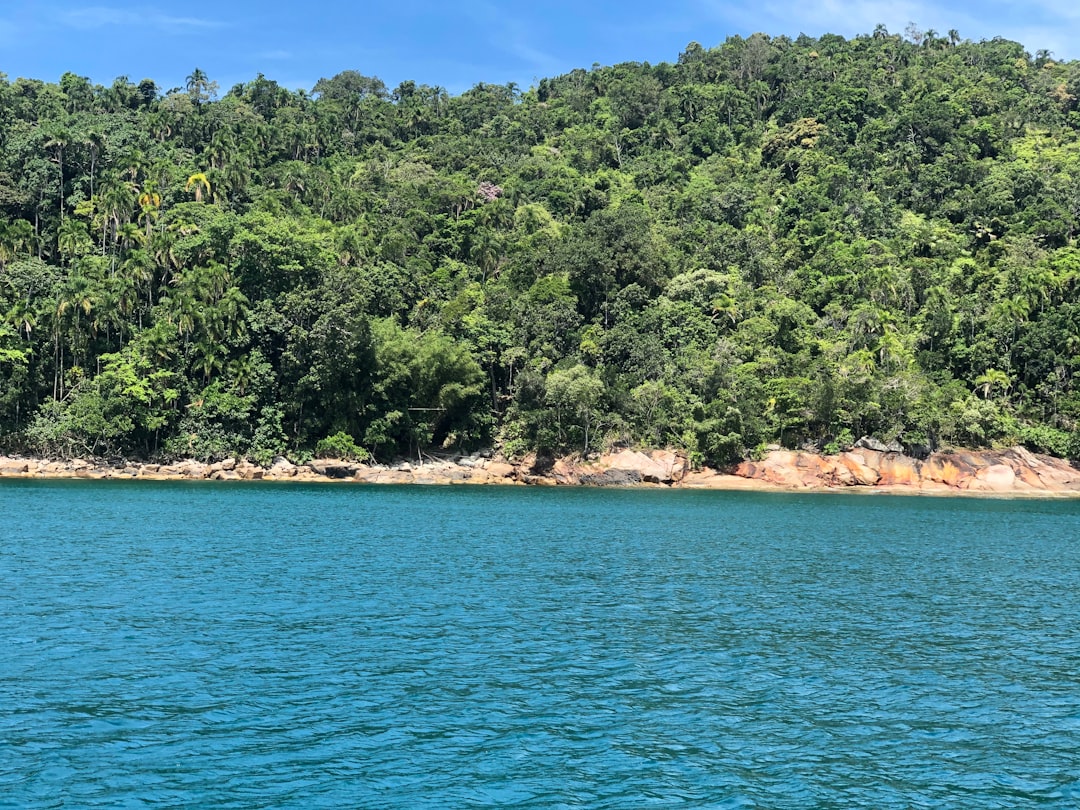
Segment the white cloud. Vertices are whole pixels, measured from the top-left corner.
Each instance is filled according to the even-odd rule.
[[[203,18],[169,15],[153,9],[135,10],[104,6],[93,6],[62,12],[59,16],[59,22],[70,27],[82,29],[96,29],[105,27],[130,26],[152,27],[159,30],[171,32],[179,32],[222,27],[222,22]]]

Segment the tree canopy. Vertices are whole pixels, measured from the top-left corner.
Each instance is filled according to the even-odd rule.
[[[0,75],[0,448],[41,453],[152,457],[305,456],[321,445],[384,459],[497,444],[508,454],[590,452],[612,444],[681,446],[700,462],[726,464],[770,443],[834,451],[867,434],[921,452],[940,447],[1017,443],[1062,456],[1080,452],[1080,244],[1080,66],[1002,39],[977,42],[915,30],[896,35],[880,27],[864,37],[732,37],[712,49],[692,42],[673,64],[624,63],[542,79],[530,90],[482,83],[459,95],[407,81],[390,91],[379,79],[348,69],[305,92],[288,90],[262,75],[224,91],[196,67],[182,88],[163,93],[149,80],[98,86],[69,72],[56,84]]]

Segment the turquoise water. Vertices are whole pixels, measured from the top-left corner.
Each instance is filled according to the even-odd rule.
[[[8,481],[0,488],[0,807],[431,808],[446,807],[999,808],[1080,807],[1080,503],[645,491]]]

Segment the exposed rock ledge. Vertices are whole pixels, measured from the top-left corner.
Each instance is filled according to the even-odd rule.
[[[923,461],[893,452],[858,449],[832,456],[784,451],[773,451],[760,461],[744,461],[736,471],[737,475],[792,488],[816,488],[863,487],[948,493],[963,491],[1001,494],[1080,493],[1080,471],[1067,461],[1032,453],[1020,446],[1000,451],[956,451],[935,453]]]
[[[170,464],[96,463],[83,460],[57,461],[0,456],[0,477],[174,480],[251,480],[311,482],[334,481],[400,484],[514,484],[588,486],[643,486],[703,489],[808,490],[841,489],[894,492],[1014,494],[1021,495],[1080,494],[1080,471],[1064,460],[1034,454],[1019,447],[1001,451],[944,451],[921,461],[895,452],[857,449],[834,456],[778,450],[759,461],[744,461],[730,474],[709,469],[691,470],[685,454],[669,450],[638,451],[622,450],[593,460],[528,458],[512,463],[489,452],[417,464],[369,465],[337,460],[319,460],[298,466],[281,457],[265,468],[237,458],[209,464],[188,460]]]

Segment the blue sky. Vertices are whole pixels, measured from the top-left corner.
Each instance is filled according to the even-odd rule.
[[[391,89],[405,78],[443,86],[456,94],[481,81],[532,86],[536,79],[599,63],[675,60],[689,41],[713,47],[731,34],[814,35],[830,32],[849,36],[870,32],[878,22],[899,33],[911,22],[943,33],[953,28],[973,40],[1001,36],[1022,42],[1030,52],[1044,47],[1060,58],[1080,57],[1080,3],[1070,0],[936,2],[932,0],[635,0],[501,2],[490,0],[368,2],[335,0],[307,3],[278,0],[223,0],[211,3],[150,2],[123,0],[81,3],[70,0],[0,0],[0,71],[10,78],[24,76],[56,81],[67,69],[107,85],[117,76],[155,79],[163,90],[180,84],[196,65],[226,89],[261,72],[287,86],[310,89],[318,79],[349,68],[382,78]]]

